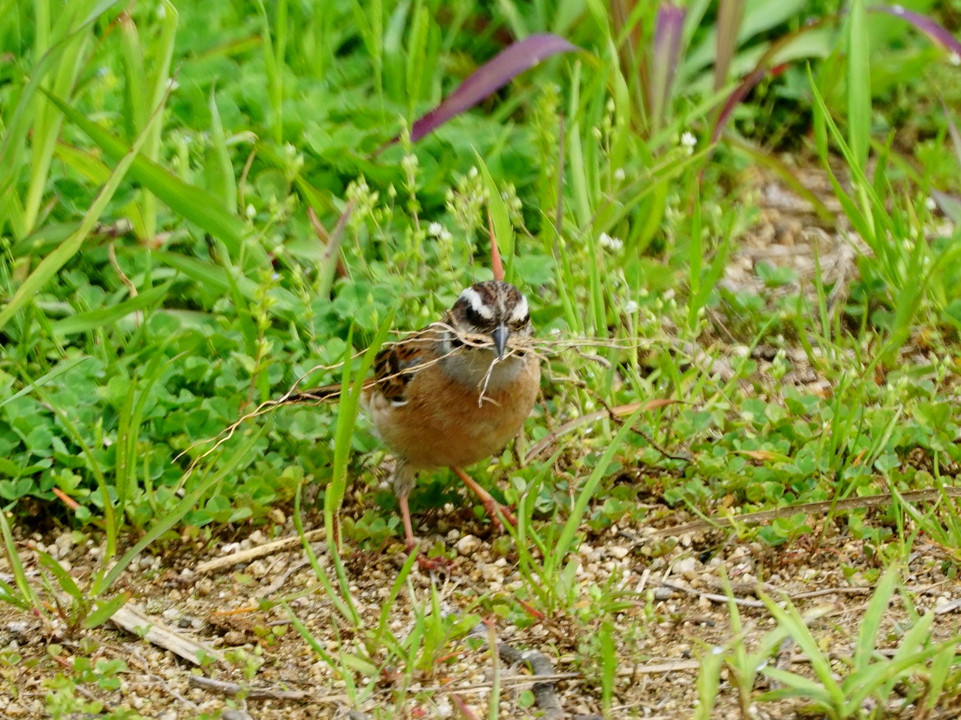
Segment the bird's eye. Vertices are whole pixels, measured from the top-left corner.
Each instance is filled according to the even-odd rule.
[[[526,313],[521,319],[512,319],[510,323],[511,327],[516,329],[521,328],[527,325],[530,321],[530,314]]]
[[[465,316],[469,323],[476,327],[481,328],[485,327],[490,324],[490,319],[485,317],[471,306],[467,305],[465,311]]]

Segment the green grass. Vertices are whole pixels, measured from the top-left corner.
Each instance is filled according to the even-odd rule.
[[[961,555],[961,521],[947,488],[961,455],[956,395],[961,298],[959,232],[938,214],[957,212],[961,167],[951,135],[961,116],[961,82],[945,72],[946,52],[897,18],[822,2],[803,24],[800,3],[693,3],[672,28],[680,44],[660,43],[656,5],[624,2],[503,2],[488,10],[473,2],[137,4],[83,0],[62,5],[42,1],[0,6],[0,367],[0,529],[12,581],[0,581],[0,602],[78,631],[101,624],[128,597],[115,586],[141,550],[163,554],[180,532],[217,534],[266,523],[271,507],[293,508],[319,525],[319,511],[300,507],[304,490],[319,487],[333,574],[309,554],[318,584],[356,638],[353,654],[331,655],[288,606],[296,631],[339,672],[355,705],[386,666],[404,668],[394,703],[403,709],[409,683],[476,623],[474,606],[451,618],[410,588],[411,562],[401,568],[389,597],[406,593],[416,610],[416,628],[403,638],[389,631],[389,601],[374,627],[359,615],[342,555],[377,550],[400,533],[394,504],[369,471],[379,445],[358,417],[356,385],[339,407],[254,410],[300,381],[352,385],[390,329],[415,329],[436,318],[469,282],[489,277],[489,217],[511,278],[528,294],[545,355],[544,399],[527,425],[528,444],[599,408],[670,399],[617,419],[606,416],[559,437],[547,454],[518,465],[509,451],[478,475],[518,506],[519,528],[494,544],[519,567],[523,583],[496,611],[516,625],[544,615],[567,618],[592,639],[579,646],[577,664],[595,677],[599,707],[617,717],[616,654],[631,644],[615,636],[614,616],[649,602],[598,584],[588,612],[577,580],[578,547],[612,528],[666,521],[649,498],[705,518],[890,492],[893,500],[879,513],[832,509],[827,518],[884,563],[902,565],[921,534],[944,548],[953,565]],[[880,605],[895,592],[890,572],[868,609],[850,674],[839,683],[819,660],[801,615],[768,603],[777,628],[758,651],[744,648],[733,604],[730,644],[706,658],[698,685],[704,710],[726,662],[742,709],[795,693],[833,717],[856,717],[866,696],[882,704],[912,671],[929,688],[952,687],[958,671],[941,646],[911,636],[912,647],[885,661],[872,656]],[[842,213],[833,219],[821,195],[813,211],[856,237],[854,262],[842,280],[818,258],[812,275],[758,264],[759,293],[720,282],[759,214],[745,178],[755,165],[789,176],[781,150],[826,176]],[[411,144],[410,128],[512,37],[557,32],[584,50],[547,58],[480,104]],[[20,562],[26,532],[74,527],[103,540],[106,551],[91,578],[74,578],[49,554],[39,554],[39,581]],[[758,662],[787,634],[804,647],[815,672],[809,679],[768,673],[788,690],[763,694],[754,687]],[[777,549],[810,540],[823,519],[789,514],[762,527],[737,531]],[[462,499],[442,476],[423,478],[411,501],[415,512]],[[785,382],[800,361],[831,388]],[[78,683],[113,677],[116,667],[73,668]],[[940,503],[915,506],[902,495],[917,488],[938,490]],[[342,512],[348,488],[367,487],[363,511]],[[651,613],[630,630],[642,636]]]

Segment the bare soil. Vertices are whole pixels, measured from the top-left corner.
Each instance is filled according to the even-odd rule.
[[[370,718],[486,717],[496,665],[501,686],[500,717],[538,717],[537,709],[526,707],[533,680],[527,667],[508,667],[485,646],[458,640],[437,654],[442,660],[404,676],[402,667],[381,668],[368,702],[353,708],[342,679],[293,629],[287,610],[266,601],[288,598],[293,612],[329,654],[357,648],[356,640],[322,589],[300,546],[245,563],[203,573],[195,568],[225,548],[205,548],[188,542],[176,560],[144,556],[122,587],[153,621],[222,653],[234,647],[264,663],[252,674],[242,660],[213,662],[202,669],[110,624],[72,635],[8,607],[0,609],[0,649],[17,651],[21,658],[16,664],[0,663],[0,681],[12,692],[0,694],[0,718],[44,718],[50,679],[61,673],[70,678],[73,656],[125,660],[127,667],[118,690],[104,690],[91,683],[78,687],[110,709],[129,708],[144,716],[169,720],[234,710],[255,718],[304,718]],[[623,591],[624,610],[616,615],[617,661],[613,717],[689,718],[698,702],[696,681],[702,655],[733,640],[721,572],[730,579],[745,629],[742,636],[749,649],[775,627],[769,612],[756,597],[759,589],[776,600],[790,599],[801,612],[823,611],[811,629],[843,674],[843,658],[850,658],[881,561],[832,524],[818,529],[802,543],[776,549],[758,542],[742,543],[717,531],[685,533],[667,554],[651,557],[667,535],[647,527],[619,527],[589,539],[580,549],[577,585],[585,603],[592,602],[588,588],[612,582]],[[478,598],[508,593],[522,584],[511,557],[497,556],[486,539],[453,531],[442,541],[464,550],[444,573],[432,576],[415,567],[410,584],[390,610],[388,625],[401,638],[414,625],[411,598],[429,608],[432,583],[447,610],[475,609]],[[557,675],[556,696],[567,717],[601,714],[601,667],[578,663],[576,652],[588,646],[595,628],[573,616],[535,617],[526,628],[512,627],[491,613],[491,626],[500,640],[522,651],[537,650],[550,660]],[[920,613],[933,608],[938,615],[933,634],[937,641],[957,636],[961,592],[953,563],[942,550],[921,540],[916,544],[906,584]],[[352,593],[367,627],[374,627],[406,553],[398,543],[381,553],[347,553],[346,565]],[[21,545],[28,569],[36,566],[29,545],[42,544],[79,578],[89,577],[92,567],[89,541],[72,546],[73,533],[65,533],[51,542],[32,539]],[[810,718],[797,703],[755,703],[750,718]],[[891,651],[913,620],[893,602],[885,621]],[[723,682],[714,718],[744,718],[731,685]],[[779,654],[778,665],[796,672],[807,672],[798,648],[785,644]],[[259,529],[226,549],[233,553],[268,542]],[[881,717],[920,717],[915,706],[889,708]],[[323,540],[313,545],[321,564],[333,575]],[[297,536],[289,521],[270,530],[272,535]],[[396,708],[396,690],[406,685],[412,699]],[[928,717],[958,717],[958,702]],[[224,685],[196,685],[197,676],[212,678]],[[246,700],[229,695],[237,689],[250,693]]]

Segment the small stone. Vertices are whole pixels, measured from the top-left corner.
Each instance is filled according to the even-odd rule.
[[[694,572],[697,561],[692,555],[687,557],[683,558],[674,563],[673,569],[676,574],[682,575],[686,575]]]
[[[220,716],[221,720],[252,720],[252,717],[247,713],[241,710],[235,709],[224,709]]]
[[[244,633],[238,630],[229,630],[224,634],[223,639],[224,643],[229,646],[239,646],[244,644],[246,640]]]
[[[471,555],[481,547],[482,543],[480,539],[472,535],[468,534],[459,539],[456,545],[456,548],[459,554],[463,556],[467,556]]]
[[[488,563],[480,565],[481,576],[490,583],[501,583],[503,579],[503,568],[499,567],[494,564]]]
[[[616,546],[616,545],[609,548],[609,554],[616,559],[622,559],[626,557],[630,552],[628,548],[621,546]]]

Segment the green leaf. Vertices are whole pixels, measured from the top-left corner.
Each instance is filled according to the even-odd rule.
[[[879,631],[898,578],[898,570],[894,567],[890,567],[884,574],[878,583],[862,620],[854,657],[854,673],[865,670],[872,660],[876,647]]]
[[[82,604],[84,601],[84,596],[79,587],[70,575],[59,563],[59,562],[46,552],[38,552],[38,561],[41,566],[45,568],[53,574],[61,590],[74,599],[75,603]]]
[[[496,242],[501,254],[505,269],[505,281],[514,282],[513,262],[514,252],[514,232],[509,217],[508,209],[490,172],[480,155],[475,153],[477,165],[481,172],[487,192],[488,204],[493,232],[492,242]]]
[[[226,211],[216,197],[204,189],[187,183],[159,165],[130,151],[124,142],[105,129],[59,99],[48,95],[49,99],[111,158],[118,159],[133,154],[132,161],[128,161],[130,177],[152,192],[173,210],[225,244],[232,257],[239,256],[245,233],[244,226],[240,219]],[[145,138],[146,134],[142,132],[140,138]]]
[[[162,285],[150,288],[127,300],[109,307],[80,313],[53,323],[52,328],[56,335],[68,335],[105,327],[114,323],[130,314],[156,305],[164,298],[172,283],[168,282]]]
[[[863,0],[852,0],[847,18],[848,39],[847,48],[848,52],[847,75],[848,136],[853,158],[862,171],[866,168],[870,139],[871,117],[871,97],[869,51],[869,43],[866,14]]]
[[[63,361],[51,370],[13,395],[0,401],[0,407],[19,398],[30,394],[35,388],[42,387],[49,384],[60,376],[71,371],[75,367],[81,363],[91,359],[90,357],[82,356]]]
[[[159,114],[155,114],[129,150],[120,154],[120,159],[107,183],[103,186],[77,229],[53,251],[43,259],[37,267],[16,290],[13,296],[0,313],[0,328],[4,327],[9,320],[78,252],[83,242],[96,225],[123,179],[136,160],[142,146],[146,140],[149,129],[159,118]],[[66,114],[72,114],[79,117],[85,122],[89,122],[82,115],[65,104],[47,95]]]
[[[87,615],[83,622],[83,627],[87,629],[91,629],[101,625],[112,617],[120,608],[124,606],[129,599],[130,595],[127,591],[108,600],[95,603],[94,609]]]

